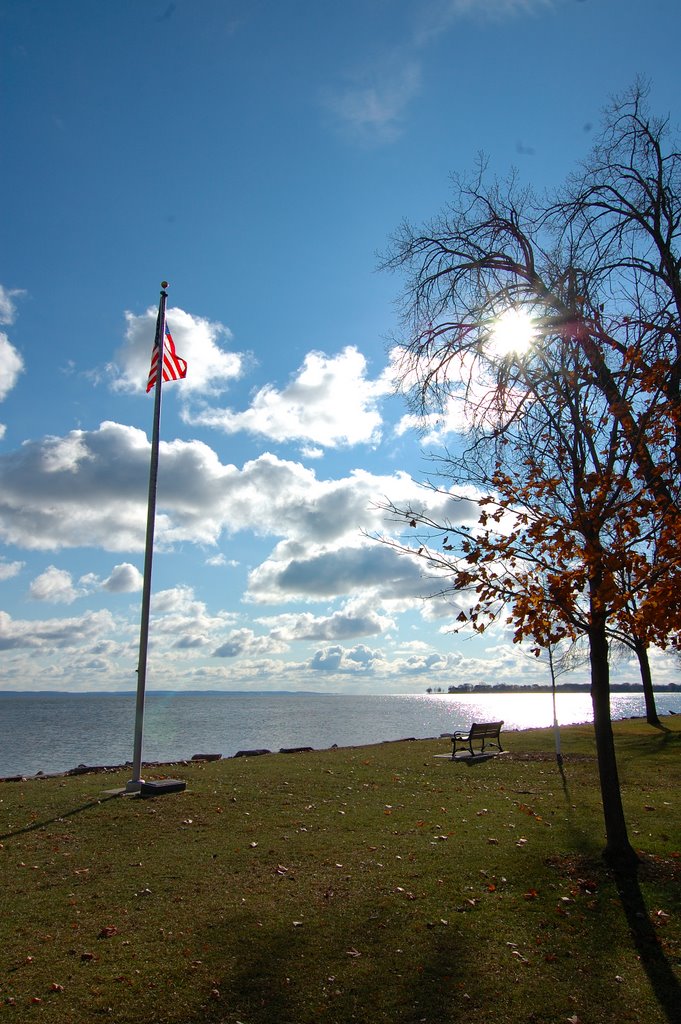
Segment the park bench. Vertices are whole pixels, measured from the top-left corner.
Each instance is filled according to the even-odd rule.
[[[456,758],[457,752],[464,753],[464,751],[459,751],[457,745],[461,745],[468,748],[465,756],[472,756],[483,753],[487,747],[496,747],[499,752],[503,751],[500,740],[500,733],[503,721],[484,723],[472,723],[468,732],[457,732],[451,735],[453,747],[452,754],[452,759]]]

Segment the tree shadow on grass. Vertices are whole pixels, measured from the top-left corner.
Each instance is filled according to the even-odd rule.
[[[415,962],[407,935],[392,959],[373,941],[362,942],[347,935],[370,935],[376,923],[370,919],[349,929],[332,925],[304,935],[304,929],[254,932],[253,921],[232,921],[224,927],[224,943],[229,948],[236,929],[248,939],[239,945],[238,960],[230,971],[216,972],[215,995],[197,1009],[194,1020],[213,1024],[234,1018],[224,1016],[227,1006],[236,1019],[255,1024],[270,1024],[274,1020],[309,1024],[320,1019],[330,1024],[365,1024],[369,1021],[385,1024],[417,1024],[421,1021],[457,1021],[464,978],[476,953],[452,929],[436,928],[424,952],[423,963]],[[220,930],[211,929],[211,943],[222,944]]]
[[[613,872],[622,905],[638,955],[660,1006],[670,1024],[677,1024],[681,1019],[681,986],[666,956],[641,890],[637,871],[625,871],[614,868]],[[641,870],[645,870],[644,863]]]
[[[681,985],[664,951],[640,887],[639,872],[646,872],[647,866],[645,860],[632,868],[612,866],[611,871],[635,947],[659,1005],[670,1024],[678,1024],[681,1020]],[[590,837],[573,827],[571,848],[580,856],[596,861],[597,852]],[[569,800],[569,791],[564,766],[560,762],[559,767],[565,797]],[[660,746],[664,746],[670,739],[664,734],[659,737]],[[646,738],[645,742],[649,745],[650,739]]]
[[[670,750],[676,750],[681,744],[681,732],[677,729],[672,729],[663,725],[659,727],[651,726],[651,732],[645,735],[627,738],[627,755],[632,758],[649,758],[652,753],[661,753]]]

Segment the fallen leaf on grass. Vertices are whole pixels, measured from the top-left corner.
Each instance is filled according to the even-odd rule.
[[[350,948],[350,949],[346,951],[346,955],[350,956],[351,957],[356,958],[361,956],[361,953],[358,951],[353,947]]]
[[[537,890],[531,889],[523,894],[523,898],[528,901],[537,898],[538,894]]]
[[[107,925],[102,928],[98,934],[98,938],[102,939],[111,937],[118,934],[118,928],[114,925]]]

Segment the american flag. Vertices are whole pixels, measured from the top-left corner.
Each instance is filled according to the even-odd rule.
[[[163,382],[172,380],[185,379],[187,371],[187,362],[177,355],[174,342],[166,322],[164,329],[165,341],[163,360]],[[155,343],[146,390],[148,392],[156,386],[159,357],[159,349]]]

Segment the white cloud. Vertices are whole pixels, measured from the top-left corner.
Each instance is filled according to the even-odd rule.
[[[317,650],[309,662],[309,668],[316,672],[347,674],[366,673],[372,671],[378,666],[383,667],[385,663],[383,652],[371,650],[362,644],[350,649],[345,649],[340,644]]]
[[[7,289],[0,283],[0,324],[13,324],[16,318],[16,305],[14,299],[25,296],[25,291],[21,289]]]
[[[9,392],[15,387],[19,376],[25,367],[21,356],[11,343],[5,333],[0,332],[0,401],[4,400]]]
[[[245,357],[239,353],[225,351],[223,344],[232,340],[232,335],[228,328],[218,322],[194,316],[175,306],[167,310],[167,322],[179,356],[186,360],[188,367],[186,379],[173,385],[181,401],[185,402],[197,395],[218,395],[233,381],[241,376]],[[128,311],[125,315],[127,324],[124,343],[117,353],[113,364],[109,368],[109,375],[114,390],[138,393],[145,392],[155,334],[157,310],[150,307],[143,315],[136,315]]]
[[[233,658],[243,655],[251,657],[259,657],[272,654],[281,653],[287,650],[287,644],[272,636],[262,635],[256,635],[250,628],[241,628],[230,633],[227,638],[213,653],[215,657],[224,658]]]
[[[519,15],[530,15],[542,9],[552,8],[556,0],[429,0],[417,9],[417,23],[414,35],[414,45],[418,48],[424,48],[443,34],[450,30],[455,23],[465,17],[472,17],[481,20],[501,20]]]
[[[429,577],[424,574],[424,565],[419,559],[364,536],[362,531],[389,536],[391,527],[399,533],[408,528],[406,521],[402,524],[387,523],[382,512],[373,504],[389,494],[396,504],[427,510],[435,521],[468,524],[477,521],[479,510],[474,490],[467,487],[463,500],[455,499],[445,491],[439,492],[420,486],[404,474],[382,479],[357,472],[324,493],[310,493],[311,509],[297,508],[296,521],[287,532],[287,538],[277,544],[268,558],[250,572],[245,600],[278,603],[285,600],[327,600],[340,595],[370,595],[375,607],[378,601],[396,610],[438,593],[443,586],[442,578],[433,572]],[[441,607],[442,602],[432,601],[433,608]]]
[[[0,581],[8,580],[17,576],[24,566],[25,563],[20,561],[7,562],[3,560],[0,560]]]
[[[473,492],[470,501],[456,502],[448,495],[421,486],[404,473],[378,476],[359,469],[340,479],[320,480],[312,469],[267,453],[238,467],[222,464],[213,450],[200,442],[162,442],[156,541],[161,549],[177,541],[208,545],[240,530],[275,540],[270,553],[250,570],[245,601],[282,607],[283,613],[245,622],[240,612],[210,612],[189,586],[181,585],[152,594],[149,678],[170,679],[163,659],[172,648],[175,677],[181,673],[182,686],[201,685],[202,660],[212,658],[238,664],[238,676],[221,679],[228,688],[258,684],[255,664],[277,663],[275,655],[290,655],[292,644],[313,644],[326,648],[370,637],[390,638],[396,628],[395,615],[412,609],[424,618],[452,621],[453,605],[423,598],[438,592],[442,581],[423,578],[423,564],[365,536],[385,531],[384,513],[374,505],[386,495],[405,506],[430,507],[434,516],[460,522],[479,513]],[[37,549],[91,546],[111,550],[143,550],[145,536],[149,443],[142,430],[105,422],[95,431],[79,431],[24,444],[17,451],[0,455],[0,537]],[[75,584],[69,573],[52,566],[30,585],[34,600],[69,602],[88,592],[130,593],[140,588],[140,571],[128,560],[118,562],[107,576],[85,575]],[[117,628],[118,656],[102,651],[91,654],[110,687],[129,687],[136,657],[137,621],[128,620]],[[344,604],[312,614],[306,610],[283,611],[290,602],[338,602]],[[286,672],[317,672],[330,664],[325,655],[312,669],[307,661],[287,662]],[[70,663],[75,687],[88,674],[83,662]],[[358,672],[358,661],[344,656],[341,673]],[[377,659],[371,659],[372,672],[379,673]],[[215,563],[228,562],[221,551]],[[6,643],[19,644],[15,634]]]
[[[497,400],[496,377],[488,362],[471,352],[457,354],[447,361],[445,370],[439,356],[414,358],[408,351],[393,349],[390,354],[386,375],[394,381],[396,388],[416,406],[420,404],[422,380],[431,374],[435,380],[447,385],[439,389],[438,401],[422,411],[403,415],[393,429],[397,437],[413,432],[421,435],[421,443],[426,446],[439,447],[446,443],[450,436],[466,434],[477,424],[485,423],[489,427],[499,426],[500,416]],[[521,391],[509,389],[504,406],[504,415],[510,415],[524,397]]]
[[[188,649],[213,645],[235,628],[235,615],[223,611],[213,614],[209,613],[206,604],[196,598],[193,588],[186,585],[182,585],[152,594],[151,609],[153,619],[152,628],[152,644],[158,639],[158,648],[161,652],[166,649],[169,642],[176,649]]]
[[[381,143],[392,142],[400,136],[404,111],[420,89],[421,75],[419,64],[413,58],[405,61],[395,58],[375,62],[369,71],[355,74],[354,79],[343,88],[327,93],[325,100],[326,105],[344,127],[360,140]]]
[[[334,549],[322,547],[311,553],[303,545],[298,551],[295,545],[284,543],[277,546],[272,556],[250,573],[247,597],[253,601],[275,603],[294,599],[327,600],[339,595],[349,595],[370,590],[387,597],[393,595],[417,597],[424,591],[424,584],[420,569],[415,559],[402,556],[388,546],[368,542],[363,544],[348,544]]]
[[[42,466],[46,473],[75,473],[78,469],[80,463],[93,457],[88,449],[83,436],[78,432],[74,432],[63,438],[49,436],[45,438],[42,453]]]
[[[75,588],[71,574],[52,565],[32,581],[29,587],[29,597],[33,600],[70,604],[85,592]]]
[[[423,563],[367,538],[366,534],[385,533],[390,525],[375,504],[388,494],[398,505],[430,509],[434,518],[456,522],[476,520],[479,509],[472,492],[469,501],[454,501],[449,495],[420,486],[405,473],[377,476],[360,469],[339,480],[319,480],[313,470],[267,453],[239,468],[221,464],[214,451],[200,442],[163,442],[156,537],[159,549],[174,543],[216,544],[223,535],[245,530],[264,538],[278,538],[269,555],[251,569],[244,599],[253,603],[281,605],[291,601],[320,602],[345,598],[345,605],[315,616],[300,613],[275,620],[267,627],[275,644],[299,641],[329,643],[364,636],[385,635],[395,625],[391,616],[414,607],[430,620],[450,618],[455,610],[451,602],[423,599],[440,591],[442,580],[424,578]],[[90,546],[111,550],[142,551],[145,537],[149,446],[143,431],[106,422],[97,431],[75,431],[65,437],[24,444],[18,451],[0,456],[0,538],[35,550]],[[153,595],[154,635],[167,637],[179,651],[211,645],[225,656],[245,643],[229,633],[237,626],[232,616],[210,616],[188,587],[176,587]],[[131,592],[140,588],[140,572],[126,560],[115,566],[107,579],[84,575],[76,588],[70,576],[53,568],[31,585],[34,599],[71,601],[86,591]],[[265,646],[260,652],[270,654],[282,648]]]
[[[115,566],[110,575],[101,585],[103,590],[113,593],[129,593],[136,592],[142,589],[143,581],[143,577],[139,570],[133,565],[129,563],[122,563]]]
[[[315,446],[305,445],[301,445],[300,452],[301,456],[308,459],[321,459],[324,455],[324,449]]]
[[[326,90],[322,98],[323,106],[330,111],[340,126],[352,138],[363,143],[384,144],[395,142],[402,133],[410,104],[419,93],[428,61],[427,49],[464,18],[499,21],[522,14],[529,15],[539,10],[552,7],[555,0],[425,0],[411,7],[411,27],[405,29],[403,40],[390,50],[374,51],[365,64],[346,72],[344,84]]]
[[[149,464],[149,442],[143,430],[113,423],[104,423],[95,431],[75,430],[65,437],[26,443],[13,453],[0,455],[0,537],[30,549],[55,549],[88,546],[117,551],[144,550]],[[225,480],[237,470],[220,465],[214,451],[199,442],[161,444],[157,536],[160,542],[189,539],[199,543],[213,543],[221,529]],[[187,504],[187,492],[193,495]],[[190,481],[194,491],[187,491]]]
[[[0,610],[0,650],[9,650],[18,648],[41,649],[47,652],[58,649],[81,646],[85,643],[92,642],[114,628],[114,620],[108,611],[90,612],[79,618],[59,619],[51,619],[39,621],[14,619],[7,613]]]
[[[348,605],[342,610],[334,612],[328,615],[316,616],[306,612],[300,613],[288,613],[258,620],[268,630],[271,637],[284,640],[289,643],[297,641],[328,642],[347,640],[362,636],[382,635],[394,626],[394,620],[371,609],[358,609]]]
[[[206,565],[213,567],[225,567],[236,568],[240,564],[238,560],[234,559],[229,559],[222,553],[206,558]]]
[[[309,353],[292,381],[280,391],[269,384],[256,392],[249,409],[242,412],[206,407],[201,410],[185,410],[184,417],[188,423],[217,428],[229,433],[245,431],[280,442],[295,440],[304,442],[308,458],[320,446],[330,448],[361,443],[376,443],[380,438],[381,418],[377,401],[391,391],[390,383],[383,377],[371,381],[367,376],[367,360],[354,346],[348,346],[335,357],[319,352]]]
[[[445,495],[433,495],[403,472],[378,477],[360,469],[339,480],[320,480],[312,469],[266,453],[239,468],[221,463],[213,449],[198,441],[161,442],[156,535],[159,548],[182,542],[212,545],[223,535],[246,529],[260,536],[284,537],[304,545],[336,543],[340,538],[383,528],[383,514],[371,506],[388,494],[395,501],[429,504],[440,514],[447,514],[449,502],[454,520],[463,514]],[[56,550],[71,547],[99,547],[109,551],[140,551],[144,549],[149,465],[149,442],[143,430],[107,421],[94,431],[75,430],[64,437],[26,443],[14,451],[0,454],[0,539],[29,549]]]
[[[156,616],[170,613],[188,615],[192,613],[192,609],[197,609],[197,605],[193,589],[186,585],[181,585],[158,592],[154,595],[154,604],[153,609]]]
[[[215,452],[202,442],[162,442],[156,539],[159,550],[175,543],[216,544],[224,535],[244,530],[263,538],[279,538],[268,556],[250,570],[245,600],[280,605],[292,600],[314,602],[345,599],[345,605],[316,616],[297,614],[270,624],[272,642],[286,644],[299,640],[327,643],[363,636],[384,635],[395,625],[391,616],[415,606],[427,617],[452,615],[452,605],[422,599],[439,591],[441,580],[423,578],[423,564],[365,536],[393,528],[377,505],[386,495],[406,507],[430,508],[434,518],[456,522],[476,519],[479,510],[472,491],[468,501],[455,501],[450,495],[421,486],[404,473],[380,476],[359,469],[338,480],[320,480],[312,469],[267,453],[238,467],[221,464]],[[142,551],[145,539],[149,444],[142,430],[105,422],[95,431],[74,431],[64,437],[23,444],[17,451],[0,455],[0,538],[34,550],[90,546],[111,550]],[[238,643],[230,633],[236,626],[233,616],[210,616],[188,587],[179,587],[153,595],[154,635],[163,634],[178,649],[223,648],[223,655]],[[31,584],[34,599],[69,602],[85,592],[130,593],[140,588],[140,573],[129,561],[122,561],[102,580],[94,574],[82,576],[76,588],[70,575],[53,567]],[[220,552],[218,564],[227,562]]]
[[[471,429],[472,421],[465,404],[460,398],[453,397],[448,399],[442,413],[412,414],[407,414],[400,418],[395,427],[395,435],[399,437],[409,434],[418,434],[422,445],[429,449],[440,449],[454,435],[464,434]]]
[[[0,331],[0,401],[3,401],[15,386],[20,375],[24,369],[24,362],[22,356],[12,344],[5,332]],[[16,317],[16,311],[15,298],[20,297],[25,294],[21,289],[7,289],[0,284],[0,324],[11,325]],[[7,426],[0,424],[0,439],[5,436]]]
[[[84,592],[90,593],[94,591],[107,591],[111,594],[130,594],[142,589],[142,575],[138,568],[128,562],[123,562],[119,565],[115,565],[107,579],[101,580],[95,572],[86,572],[78,582],[79,586],[84,588]]]

